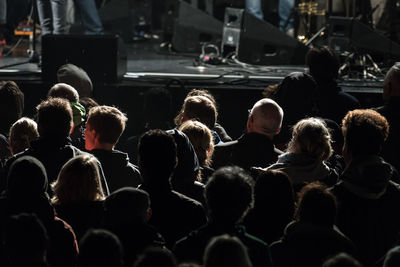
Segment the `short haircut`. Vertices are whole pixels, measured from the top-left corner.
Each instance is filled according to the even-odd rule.
[[[198,121],[188,120],[182,124],[179,128],[179,130],[186,134],[192,144],[197,156],[199,160],[200,165],[205,165],[209,166],[211,162],[211,158],[214,147],[213,137],[211,132],[209,128],[204,124]]]
[[[21,152],[30,147],[30,142],[36,139],[39,135],[37,128],[37,125],[35,121],[27,117],[23,117],[15,122],[11,127],[9,134],[9,140],[10,148],[14,154]]]
[[[105,221],[106,225],[111,227],[111,228],[134,223],[143,223],[147,221],[147,212],[150,206],[150,198],[147,192],[140,189],[129,187],[125,187],[115,191],[107,197],[104,203],[105,213]]]
[[[384,260],[383,267],[395,267],[400,266],[400,246],[396,246],[392,248],[391,248],[387,253]]]
[[[249,119],[252,119],[254,127],[258,130],[258,132],[270,135],[275,135],[280,129],[282,125],[283,115],[283,110],[274,100],[267,98],[263,98],[255,103],[249,113]]]
[[[383,99],[384,101],[388,101],[392,96],[399,96],[400,94],[400,62],[398,62],[392,66],[388,71],[386,74],[384,81],[383,88],[384,89],[383,94]]]
[[[247,247],[237,237],[224,234],[224,235],[213,237],[208,244],[205,249],[203,263],[204,261],[204,267],[253,267],[251,262],[247,251]]]
[[[146,170],[152,177],[157,178],[157,176],[161,176],[164,178],[170,177],[177,163],[177,147],[174,138],[169,134],[162,130],[156,129],[148,131],[141,136],[139,142],[138,148],[138,152],[139,166],[146,169]]]
[[[176,125],[180,125],[183,121],[184,118],[189,119],[195,119],[200,121],[206,125],[209,129],[213,129],[215,124],[217,120],[218,113],[216,108],[213,102],[204,96],[190,96],[185,99],[181,109],[175,121]]]
[[[389,124],[385,117],[384,117],[374,110],[366,109],[357,109],[347,113],[342,122],[342,130],[345,142],[345,145],[349,151],[353,156],[366,155],[378,155],[389,134]]]
[[[96,201],[104,199],[104,195],[101,182],[98,161],[95,157],[89,154],[83,154],[75,157],[67,161],[61,169],[56,181],[51,185],[54,191],[54,195],[52,202],[56,204],[62,204],[75,203],[83,201]]]
[[[321,47],[316,47],[312,48],[307,52],[306,57],[306,63],[308,66],[311,74],[317,82],[322,81],[330,81],[336,79],[338,76],[339,64],[339,60],[337,56],[332,49],[326,46]]]
[[[37,117],[38,131],[40,136],[49,135],[54,135],[69,136],[73,120],[73,115],[72,110],[68,101],[64,99],[58,98],[52,98],[43,101],[36,107],[37,113]]]
[[[86,233],[81,239],[79,243],[79,247],[78,264],[79,267],[121,267],[123,259],[123,251],[121,243],[118,237],[114,234],[104,229],[89,229]]]
[[[22,116],[24,109],[24,96],[23,92],[19,89],[18,85],[13,81],[4,81],[0,83],[0,133],[5,135],[8,133],[10,126]]]
[[[362,264],[354,258],[348,254],[343,252],[331,257],[324,262],[321,267],[362,267]],[[390,267],[388,266],[383,266],[386,267]],[[399,265],[394,265],[397,266]]]
[[[42,223],[35,214],[30,214],[22,213],[22,214],[11,216],[6,223],[3,240],[6,253],[11,261],[11,265],[18,265],[17,263],[31,264],[37,261],[38,258],[44,258],[47,245],[47,238],[48,240],[47,232]]]
[[[65,83],[58,83],[54,85],[53,85],[48,92],[47,97],[51,97],[56,98],[56,97],[66,99],[71,102],[79,103],[79,95],[76,89],[70,85]]]
[[[104,143],[116,144],[118,142],[119,138],[125,129],[127,118],[125,114],[115,107],[108,106],[102,105],[104,106],[97,106],[90,109],[88,117],[87,122],[91,130],[95,130],[99,137],[99,142]]]
[[[227,166],[219,169],[213,173],[206,185],[204,193],[209,213],[211,217],[220,221],[225,221],[229,223],[237,223],[245,214],[248,209],[252,207],[253,203],[253,179],[246,171],[239,167],[235,166]]]
[[[331,136],[329,131],[325,123],[322,119],[316,118],[309,118],[298,121],[293,128],[292,137],[288,145],[288,151],[296,153],[300,153],[306,155],[311,158],[322,161],[327,160],[332,154],[331,140]]]
[[[313,182],[304,186],[300,191],[298,195],[298,205],[296,213],[296,218],[301,221],[305,221],[319,225],[331,227],[335,224],[337,209],[337,204],[336,197],[328,190],[326,186],[321,183],[317,182]]]

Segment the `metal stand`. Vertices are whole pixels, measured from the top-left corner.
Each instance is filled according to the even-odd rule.
[[[347,78],[370,79],[378,79],[378,77],[383,75],[382,71],[369,54],[363,53],[352,52],[347,54],[345,61],[339,69],[339,77],[343,78]]]

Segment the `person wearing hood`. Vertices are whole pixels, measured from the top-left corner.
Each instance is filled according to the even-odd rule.
[[[15,160],[10,167],[7,178],[7,187],[0,198],[0,229],[4,229],[6,220],[9,216],[17,215],[21,213],[35,213],[47,230],[50,240],[47,252],[47,259],[50,266],[63,267],[70,267],[75,266],[78,248],[74,232],[70,226],[64,221],[56,216],[47,193],[48,182],[46,170],[43,164],[37,159],[31,156],[22,156]],[[5,266],[3,260],[5,258],[0,256],[1,260],[0,265]],[[0,254],[4,251],[0,250]]]
[[[313,182],[303,187],[299,194],[299,199],[294,221],[293,221],[286,226],[283,236],[279,241],[272,243],[270,247],[273,262],[275,267],[297,266],[320,267],[323,262],[328,258],[342,252],[355,256],[356,249],[352,241],[347,237],[335,226],[335,222],[337,210],[337,204],[335,196],[329,191],[327,187],[318,182]]]
[[[316,181],[321,181],[329,185],[334,185],[337,181],[338,176],[334,169],[329,168],[325,161],[332,155],[331,136],[329,131],[322,119],[314,118],[309,118],[298,121],[293,129],[292,137],[288,145],[287,152],[279,156],[277,163],[274,164],[267,168],[269,170],[279,170],[285,172],[290,178],[293,184],[295,191],[299,191],[305,183]]]
[[[136,187],[140,184],[142,180],[138,168],[133,164],[129,160],[128,154],[122,152],[115,149],[115,146],[124,130],[127,118],[121,111],[114,107],[104,105],[91,108],[87,119],[85,133],[85,148],[100,161],[107,180],[110,191],[111,193],[120,188],[129,186]]]
[[[400,202],[400,186],[393,182],[393,167],[387,163],[379,156],[389,132],[389,125],[386,119],[376,111],[365,109],[359,109],[347,113],[342,122],[342,130],[344,137],[343,155],[346,162],[346,168],[340,178],[340,182],[333,186],[332,191],[336,196],[339,204],[337,221],[337,225],[356,245],[359,251],[361,260],[365,267],[372,266],[383,257],[388,250],[395,245],[400,229],[400,214],[397,209]]]

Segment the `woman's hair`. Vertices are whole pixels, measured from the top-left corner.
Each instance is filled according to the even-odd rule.
[[[329,131],[322,119],[316,118],[310,117],[312,118],[303,119],[296,123],[293,129],[292,137],[288,145],[288,151],[294,153],[304,154],[312,158],[323,161],[328,159],[332,154],[331,140],[331,136]]]
[[[182,124],[179,128],[179,130],[186,134],[191,142],[193,146],[199,160],[201,166],[209,166],[211,163],[211,159],[214,147],[213,138],[212,134],[208,127],[204,124],[198,121],[192,120],[188,120]]]
[[[30,142],[38,138],[39,134],[37,129],[37,125],[35,121],[27,117],[23,117],[15,122],[10,128],[9,137],[9,143],[12,154],[15,154],[21,152],[30,147]]]
[[[53,204],[64,204],[83,201],[96,201],[105,199],[100,179],[99,165],[97,159],[91,155],[80,155],[71,159],[65,163],[60,172],[56,181],[52,185],[54,192],[54,196],[52,200]]]
[[[212,238],[205,249],[204,256],[204,267],[252,267],[250,259],[248,255],[246,246],[241,242],[239,238],[226,234]]]

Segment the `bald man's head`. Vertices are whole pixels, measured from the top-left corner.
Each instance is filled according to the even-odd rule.
[[[383,97],[384,101],[388,101],[390,97],[395,96],[400,96],[400,63],[397,63],[391,67],[385,76],[384,85]]]
[[[253,132],[265,135],[271,138],[275,135],[279,133],[282,124],[283,116],[283,111],[281,107],[273,100],[268,98],[264,98],[255,103],[253,107],[250,112],[247,123],[247,132]]]

